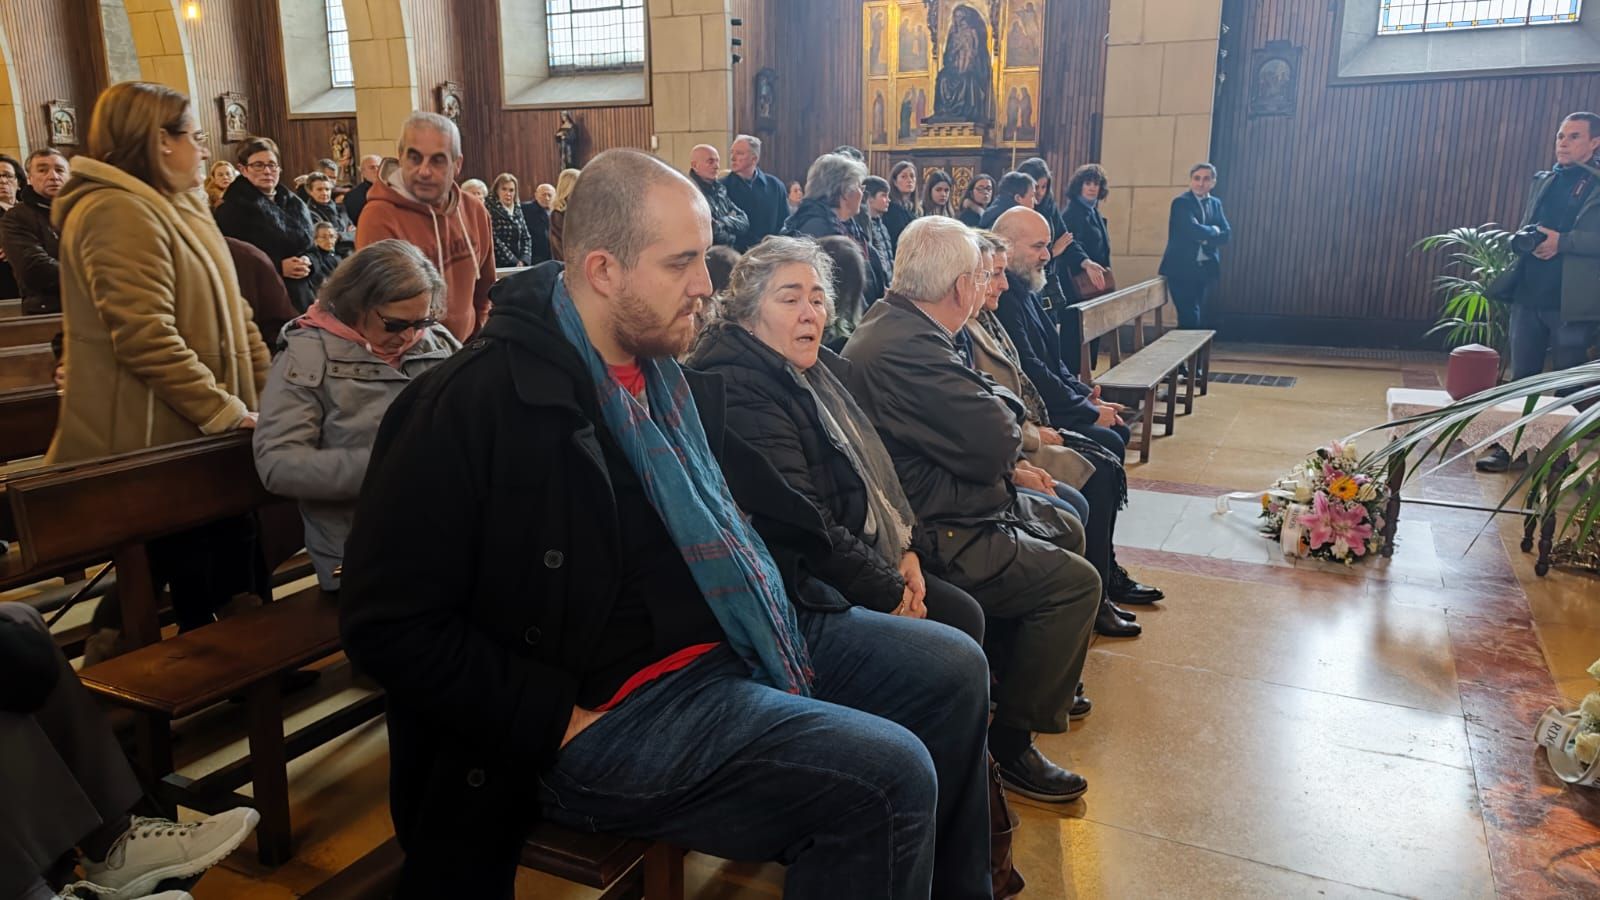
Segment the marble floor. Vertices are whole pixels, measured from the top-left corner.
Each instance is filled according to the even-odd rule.
[[[1068,734],[1041,738],[1048,755],[1086,775],[1092,787],[1081,801],[1060,808],[1013,798],[1022,819],[1015,852],[1032,898],[1600,897],[1600,792],[1566,787],[1550,773],[1529,737],[1538,714],[1550,703],[1574,703],[1594,684],[1583,670],[1600,655],[1600,579],[1564,571],[1536,579],[1515,522],[1441,508],[1407,507],[1395,559],[1352,567],[1292,565],[1254,531],[1255,509],[1243,502],[1219,516],[1215,497],[1226,491],[1261,489],[1318,444],[1382,421],[1388,386],[1435,387],[1440,372],[1431,364],[1279,356],[1221,347],[1214,362],[1218,370],[1295,376],[1290,389],[1218,384],[1171,436],[1156,440],[1152,462],[1129,467],[1133,498],[1119,525],[1120,558],[1139,578],[1163,586],[1170,600],[1140,615],[1144,637],[1095,641],[1085,675],[1095,712]],[[261,869],[247,847],[207,876],[194,892],[198,898],[295,898],[388,837],[384,735],[380,722],[294,763],[292,773],[299,855],[273,872]],[[689,896],[705,900],[779,896],[782,870],[689,856]],[[1408,489],[1408,495],[1489,501],[1504,490],[1500,479],[1457,464]],[[524,872],[520,898],[583,898],[595,894]],[[201,768],[231,752],[201,727],[186,753]],[[321,695],[350,690],[344,665],[334,663]]]

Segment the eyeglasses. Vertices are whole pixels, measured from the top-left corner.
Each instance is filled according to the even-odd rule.
[[[252,162],[245,165],[250,170],[256,172],[281,171],[281,165],[277,162]]]
[[[210,136],[207,132],[198,129],[185,131],[179,130],[166,129],[171,136],[176,137],[182,137],[186,135],[192,136],[194,141],[198,144],[203,144],[208,142]]]
[[[382,322],[386,333],[398,333],[413,329],[424,330],[432,327],[437,324],[437,319],[431,316],[416,320],[395,319],[375,313]]]

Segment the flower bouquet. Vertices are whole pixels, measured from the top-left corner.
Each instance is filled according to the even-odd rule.
[[[1558,776],[1567,783],[1590,786],[1600,780],[1600,689],[1585,695],[1578,711],[1564,713],[1552,705],[1542,716],[1535,730],[1535,740],[1546,749],[1547,761]],[[1586,670],[1593,677],[1600,681],[1600,660]]]
[[[1280,542],[1286,555],[1321,558],[1348,564],[1382,550],[1384,515],[1390,493],[1381,471],[1361,467],[1354,443],[1335,442],[1318,450],[1261,496],[1262,533]]]

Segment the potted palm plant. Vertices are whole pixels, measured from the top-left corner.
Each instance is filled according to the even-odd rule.
[[[1511,234],[1492,225],[1465,227],[1427,237],[1418,242],[1415,249],[1423,251],[1447,250],[1449,254],[1446,271],[1435,279],[1435,289],[1444,297],[1439,319],[1427,334],[1443,333],[1448,348],[1480,343],[1500,352],[1502,375],[1506,361],[1509,312],[1507,304],[1490,296],[1490,286],[1513,266],[1516,256],[1510,245]]]
[[[1525,426],[1544,415],[1569,408],[1577,412],[1559,433],[1534,454],[1527,468],[1516,476],[1495,507],[1496,512],[1524,511],[1530,515],[1530,529],[1523,543],[1524,552],[1532,548],[1531,521],[1553,522],[1555,539],[1570,537],[1579,553],[1592,554],[1600,516],[1600,402],[1600,360],[1561,371],[1544,373],[1489,389],[1439,409],[1369,428],[1352,436],[1390,429],[1406,432],[1365,458],[1362,466],[1387,466],[1397,487],[1402,480],[1416,475],[1432,456],[1440,460],[1430,472],[1475,454],[1494,443],[1508,444],[1514,457]],[[1502,428],[1451,456],[1450,447],[1478,415],[1507,401],[1522,401],[1524,414]],[[1541,396],[1553,398],[1537,409]],[[1548,568],[1541,562],[1538,573],[1544,575]]]

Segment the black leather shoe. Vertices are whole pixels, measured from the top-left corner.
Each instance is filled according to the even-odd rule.
[[[1107,589],[1112,601],[1118,604],[1135,605],[1148,605],[1164,599],[1164,594],[1160,589],[1134,581],[1122,566],[1115,566],[1112,570]]]
[[[1096,615],[1094,626],[1094,632],[1103,636],[1123,638],[1138,637],[1142,632],[1142,626],[1135,622],[1130,622],[1118,616],[1109,600],[1102,600]]]
[[[1080,694],[1076,698],[1070,710],[1069,717],[1071,721],[1078,721],[1087,717],[1092,710],[1092,701]]]
[[[1031,745],[1015,760],[997,762],[1001,777],[1006,788],[1015,793],[1038,801],[1052,803],[1069,803],[1081,797],[1087,791],[1087,782],[1083,777],[1057,766],[1042,754],[1035,745]]]
[[[1112,608],[1118,616],[1130,622],[1137,621],[1137,615],[1134,613],[1112,603]]]
[[[1475,469],[1480,472],[1489,473],[1503,473],[1509,470],[1512,461],[1508,451],[1503,447],[1497,444],[1492,446],[1486,454],[1475,463]]]

